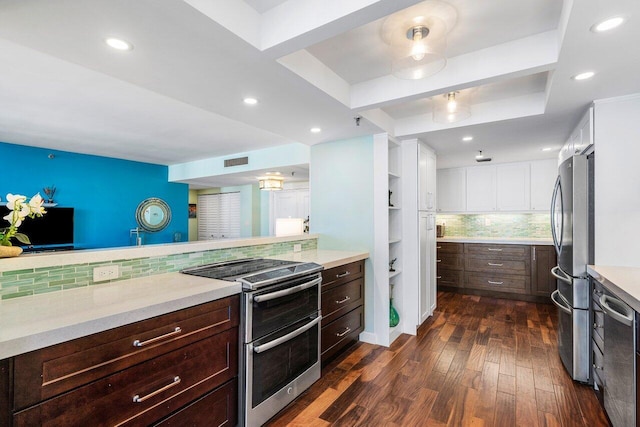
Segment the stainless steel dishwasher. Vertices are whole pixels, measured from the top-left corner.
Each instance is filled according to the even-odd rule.
[[[603,368],[605,385],[604,392],[604,407],[614,427],[636,426],[636,398],[635,381],[636,375],[635,358],[636,352],[635,345],[635,331],[637,320],[637,313],[607,289],[604,287],[604,293],[600,298],[600,304],[604,313],[604,333],[605,337],[604,364]]]

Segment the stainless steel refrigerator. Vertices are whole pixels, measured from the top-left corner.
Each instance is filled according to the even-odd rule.
[[[557,290],[552,293],[552,301],[558,308],[559,317],[558,326],[558,346],[561,359],[566,369],[574,380],[582,382],[590,382],[590,287],[586,269],[592,255],[592,247],[590,232],[592,222],[593,180],[593,154],[572,156],[559,165],[559,174],[553,194],[551,210],[551,225],[554,244],[557,253],[558,265],[552,269],[552,273],[557,279]]]

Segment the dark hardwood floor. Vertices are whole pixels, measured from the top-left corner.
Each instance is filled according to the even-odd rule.
[[[557,352],[556,309],[550,305],[438,292],[438,310],[421,327],[417,337],[402,335],[389,349],[361,342],[325,368],[321,379],[270,422],[268,426],[539,426],[605,426],[609,425],[591,387],[573,382],[563,368]]]

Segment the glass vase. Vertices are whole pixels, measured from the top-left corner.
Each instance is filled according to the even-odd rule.
[[[389,325],[390,327],[394,327],[398,325],[400,320],[399,314],[393,305],[393,285],[391,285],[390,288],[390,293],[389,314]]]

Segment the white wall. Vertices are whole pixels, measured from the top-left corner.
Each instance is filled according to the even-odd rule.
[[[373,206],[373,136],[318,144],[311,147],[310,176],[309,186],[310,190],[310,232],[320,234],[318,245],[319,249],[352,250],[367,251],[374,254]],[[372,332],[374,314],[372,309],[374,305],[372,258],[365,261],[365,332]],[[383,313],[384,317],[388,319],[388,313]]]
[[[595,101],[594,123],[595,137],[595,263],[599,265],[611,265],[640,267],[640,93],[624,97]]]

